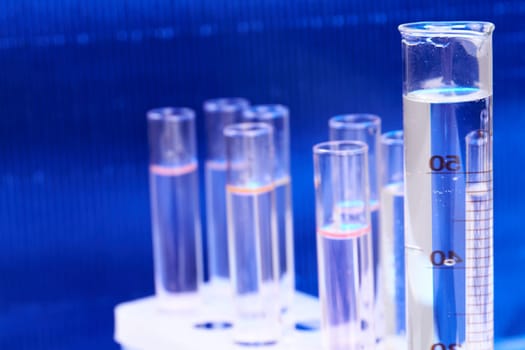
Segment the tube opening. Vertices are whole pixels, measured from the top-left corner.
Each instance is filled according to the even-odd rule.
[[[368,151],[368,147],[366,143],[359,141],[329,141],[327,142],[319,143],[313,147],[314,154],[330,154],[344,156],[349,156],[362,154],[366,154]]]
[[[270,104],[266,105],[259,105],[253,106],[245,110],[244,115],[245,118],[250,119],[269,120],[279,118],[283,118],[289,114],[288,108],[283,105],[275,104]]]
[[[217,98],[208,100],[204,102],[203,108],[205,112],[211,113],[218,112],[222,112],[231,113],[239,111],[249,107],[249,103],[246,99],[238,97],[228,97],[226,98]]]
[[[147,112],[147,118],[150,120],[161,120],[175,122],[183,121],[191,119],[194,119],[195,115],[194,111],[192,109],[185,107],[162,107],[156,108],[151,110]]]
[[[381,138],[381,142],[386,145],[403,145],[403,131],[401,130],[396,130],[394,131],[390,131],[383,134]]]
[[[488,36],[494,31],[495,27],[493,23],[480,21],[425,21],[423,22],[415,22],[402,24],[398,26],[398,29],[402,35],[413,36],[434,36],[438,35],[451,36]]]
[[[224,129],[224,135],[230,137],[241,136],[250,137],[254,137],[262,135],[272,133],[272,127],[265,123],[255,123],[248,122],[244,123],[233,124],[228,126]]]
[[[360,114],[348,114],[338,115],[333,117],[329,120],[329,124],[330,128],[345,129],[363,129],[372,126],[380,126],[381,120],[379,116],[372,114],[368,114],[362,113]]]

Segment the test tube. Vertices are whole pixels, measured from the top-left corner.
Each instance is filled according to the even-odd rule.
[[[466,149],[466,166],[467,172],[465,198],[465,229],[466,233],[465,242],[465,292],[466,324],[468,328],[466,332],[466,344],[474,344],[473,348],[480,349],[492,349],[494,341],[494,311],[493,306],[494,296],[493,287],[494,283],[493,270],[493,227],[492,204],[493,195],[492,182],[492,172],[491,137],[488,131],[480,129],[471,132],[465,137]]]
[[[368,147],[368,169],[370,192],[370,203],[373,255],[374,277],[374,304],[375,320],[374,324],[376,337],[378,341],[382,338],[383,331],[384,313],[383,309],[379,296],[379,290],[381,290],[379,277],[381,265],[380,246],[381,233],[380,228],[379,191],[380,148],[381,126],[381,120],[379,116],[371,114],[345,114],[331,117],[329,121],[330,140],[353,140],[365,142]]]
[[[401,130],[384,133],[381,138],[382,167],[381,172],[381,259],[382,269],[381,284],[382,290],[378,293],[381,297],[385,315],[384,330],[385,342],[396,348],[405,348],[403,343],[405,334],[405,303],[404,228],[404,177],[403,134]]]
[[[230,296],[230,274],[228,262],[228,251],[226,205],[226,157],[224,133],[225,126],[239,122],[241,118],[241,112],[249,106],[249,102],[242,98],[218,98],[205,101],[203,107],[205,115],[207,150],[205,168],[205,180],[208,256],[209,278],[209,286],[207,294],[210,301],[218,298],[223,300]]]
[[[227,126],[224,131],[226,142],[227,168],[227,184],[226,188],[228,229],[229,258],[234,296],[234,342],[241,345],[270,345],[277,342],[281,332],[278,267],[278,254],[273,163],[273,131],[270,125],[263,123],[241,123]]]
[[[163,309],[178,309],[192,307],[199,301],[198,292],[202,278],[201,233],[199,209],[198,182],[195,134],[195,115],[192,109],[167,107],[150,110],[147,114],[150,164],[149,170],[150,180],[151,210],[156,294]]]
[[[276,203],[278,241],[279,249],[279,272],[281,288],[281,300],[283,313],[286,313],[292,305],[294,290],[294,279],[293,228],[293,220],[291,190],[290,165],[290,143],[289,120],[289,111],[287,107],[280,105],[257,105],[245,110],[243,114],[245,120],[254,122],[256,121],[270,124],[273,128],[275,157],[274,158],[274,179]]]
[[[367,144],[357,141],[333,141],[318,144],[313,148],[314,164],[314,181],[316,196],[317,243],[319,276],[318,280],[321,309],[321,326],[324,350],[354,350],[373,349],[375,344],[371,325],[373,314],[373,280],[372,251],[369,197],[369,186]]]

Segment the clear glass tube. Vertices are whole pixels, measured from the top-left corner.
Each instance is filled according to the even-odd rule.
[[[281,332],[279,289],[278,248],[276,220],[273,162],[273,134],[272,127],[265,123],[241,123],[231,125],[225,128],[227,169],[227,206],[229,257],[235,304],[234,339],[237,344],[248,345],[269,345],[278,342]]]
[[[314,164],[314,181],[316,196],[316,209],[319,295],[321,306],[321,327],[324,350],[359,350],[375,348],[375,340],[373,332],[374,278],[370,213],[368,163],[367,145],[363,142],[351,141],[333,141],[318,144],[313,148]]]
[[[492,40],[493,24],[486,22],[419,22],[401,25],[403,64],[403,114],[405,151],[405,232],[407,338],[409,350],[462,348],[478,350],[493,349],[492,247],[486,246],[492,242],[492,225],[486,226],[492,219]],[[472,153],[478,154],[475,137],[483,134],[484,150],[475,162]],[[478,170],[487,175],[482,183],[475,180]],[[485,196],[482,204],[472,196]]]
[[[243,114],[245,120],[255,122],[262,122],[270,124],[273,128],[274,136],[274,148],[275,152],[274,163],[275,194],[276,198],[277,227],[279,247],[279,265],[281,285],[281,299],[283,312],[285,312],[291,307],[293,299],[295,278],[294,269],[293,238],[293,220],[291,190],[290,165],[290,147],[289,112],[287,107],[280,105],[257,105],[245,110]]]
[[[384,309],[385,320],[384,325],[384,339],[387,348],[393,348],[404,349],[405,323],[405,297],[404,220],[404,165],[403,132],[401,130],[384,133],[381,138],[381,153],[382,157],[381,180],[381,269],[381,289],[379,293]]]
[[[190,108],[156,108],[147,113],[150,165],[149,169],[150,181],[151,209],[156,293],[162,308],[179,309],[195,306],[199,301],[198,293],[202,279],[201,230],[200,224],[195,129],[195,114]]]
[[[241,121],[241,115],[243,110],[249,107],[249,102],[242,98],[219,98],[205,101],[203,106],[205,117],[207,147],[205,169],[206,216],[207,220],[207,244],[209,275],[209,287],[206,294],[208,300],[220,302],[217,298],[223,300],[231,296],[230,289],[230,275],[228,261],[228,251],[226,205],[226,146],[223,132],[225,127]]]
[[[379,293],[381,281],[379,280],[381,263],[380,248],[381,233],[380,229],[379,190],[380,148],[381,126],[381,119],[377,115],[369,114],[344,114],[330,118],[329,123],[330,140],[348,140],[361,141],[366,143],[368,147],[368,168],[370,192],[370,203],[372,236],[374,267],[374,279],[375,320],[374,324],[377,340],[380,341],[384,332],[383,327],[384,316],[382,305],[380,302]]]
[[[466,181],[465,201],[466,223],[465,271],[466,323],[466,344],[476,344],[475,348],[484,349],[492,349],[494,341],[493,337],[494,315],[493,304],[494,300],[493,285],[493,233],[492,200],[493,196],[492,183],[492,168],[490,152],[490,135],[484,130],[475,130],[468,134],[465,141],[467,146],[466,155],[466,168],[468,173]]]

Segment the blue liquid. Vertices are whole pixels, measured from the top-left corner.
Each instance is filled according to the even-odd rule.
[[[207,231],[209,263],[209,277],[212,294],[226,294],[229,289],[229,281],[228,244],[227,228],[226,205],[226,162],[210,162],[206,163],[205,171],[206,185]]]
[[[228,236],[232,278],[234,287],[235,319],[234,335],[236,343],[253,345],[277,342],[281,332],[280,315],[280,304],[278,269],[278,255],[275,209],[275,202],[273,186],[266,188],[238,188],[228,187],[227,194],[228,228]]]
[[[162,297],[181,296],[188,293],[195,293],[198,289],[201,275],[200,266],[200,225],[198,195],[198,187],[196,164],[191,164],[185,167],[173,167],[151,166],[150,171],[150,183],[155,269],[155,280],[157,293]]]
[[[403,183],[393,183],[383,188],[381,195],[381,220],[382,244],[381,249],[382,277],[382,292],[383,304],[385,308],[385,337],[400,336],[404,335],[405,331],[405,278],[404,237],[404,187]]]
[[[472,131],[483,130],[492,136],[492,97],[486,92],[473,89],[458,88],[442,90],[435,89],[429,92],[414,92],[404,97],[404,117],[406,173],[406,207],[407,314],[408,350],[430,349],[437,344],[443,344],[448,348],[453,345],[485,350],[474,343],[470,344],[466,342],[471,326],[467,324],[466,296],[469,288],[466,278],[466,207],[465,203],[467,174],[465,137]],[[492,165],[490,153],[484,162]],[[492,265],[487,268],[492,272]]]

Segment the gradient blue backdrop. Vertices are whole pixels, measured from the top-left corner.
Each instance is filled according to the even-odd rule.
[[[401,127],[401,81],[400,40],[396,25],[408,21],[454,19],[489,20],[497,24],[494,39],[495,227],[496,336],[507,337],[525,333],[523,267],[525,263],[525,238],[521,225],[525,207],[520,173],[525,152],[523,145],[525,65],[525,1],[426,1],[270,0],[264,1],[220,0],[81,0],[2,0],[0,10],[0,349],[114,349],[112,307],[119,302],[153,293],[145,111],[153,106],[186,105],[200,112],[203,99],[221,96],[244,96],[256,103],[278,102],[290,106],[292,115],[292,169],[294,194],[297,288],[313,294],[317,293],[311,145],[327,138],[327,119],[336,113],[362,111],[377,113],[383,117],[383,131]]]

